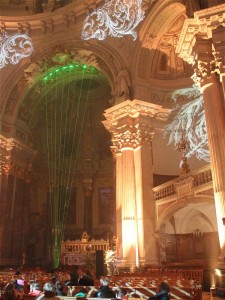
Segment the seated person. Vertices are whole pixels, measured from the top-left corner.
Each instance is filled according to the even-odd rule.
[[[158,291],[154,296],[149,298],[149,300],[151,299],[155,299],[168,300],[170,299],[169,292],[170,292],[170,288],[168,284],[164,282],[161,282],[158,288],[159,289],[159,293]]]
[[[109,284],[110,280],[106,277],[102,277],[100,280],[101,286],[99,290],[94,293],[93,297],[102,298],[116,298],[116,296],[112,289],[109,286]]]
[[[83,288],[81,290],[80,289],[76,295],[75,293],[75,297],[78,298],[85,298],[88,292],[87,289]]]
[[[42,294],[42,290],[40,284],[38,282],[34,282],[33,284],[32,282],[32,286],[31,284],[29,295],[32,295],[37,296]]]
[[[89,274],[87,270],[86,272],[83,268],[79,268],[78,273],[79,274],[78,285],[83,286],[93,286],[94,284],[93,280],[90,274],[90,272]]]
[[[4,291],[4,292],[1,298],[4,300],[17,300],[17,291],[15,287],[15,284],[13,283],[9,283],[5,286]]]
[[[48,282],[44,284],[43,291],[44,293],[36,298],[38,300],[51,300],[49,299],[54,300],[60,300],[60,298],[55,295],[55,289],[54,285],[50,282]]]
[[[67,295],[64,290],[64,286],[62,282],[58,281],[56,283],[56,288],[55,292],[57,296],[67,296]]]
[[[23,299],[24,291],[24,280],[22,279],[17,279],[15,280],[14,281],[14,285],[17,295],[17,299]]]
[[[118,289],[118,291],[116,293],[116,298],[119,299],[123,299],[127,294],[127,293],[126,289],[122,288]]]

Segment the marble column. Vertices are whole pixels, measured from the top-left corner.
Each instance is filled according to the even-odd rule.
[[[195,71],[193,78],[196,85],[202,92],[204,105],[210,155],[211,166],[213,181],[214,195],[217,218],[218,232],[221,252],[218,261],[218,266],[225,267],[225,222],[223,221],[225,217],[225,111],[224,88],[224,78],[222,73],[224,69],[224,63],[225,53],[224,49],[225,35],[225,5],[221,5],[213,8],[196,12],[193,19],[187,19],[184,24],[177,47],[177,51],[180,57],[193,65]]]
[[[106,119],[103,123],[107,130],[111,133],[113,146],[112,147],[116,161],[116,206],[118,249],[117,255],[120,262],[120,266],[127,266],[131,268],[137,267],[141,264],[158,264],[158,252],[155,234],[155,215],[153,203],[153,195],[152,191],[153,185],[153,177],[152,154],[151,144],[154,134],[154,130],[152,124],[152,120],[163,115],[165,117],[167,112],[157,105],[138,100],[127,100],[105,111],[104,115]]]

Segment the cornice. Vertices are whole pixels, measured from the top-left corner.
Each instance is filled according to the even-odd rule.
[[[180,57],[189,63],[194,65],[194,53],[192,53],[193,47],[195,44],[196,39],[195,37],[196,35],[201,36],[201,38],[209,39],[212,38],[212,34],[213,30],[221,27],[225,27],[225,4],[220,4],[222,5],[215,6],[211,8],[199,11],[194,14],[194,19],[186,19],[183,26],[177,46],[176,51]]]
[[[72,2],[72,3],[51,12],[39,13],[34,15],[14,16],[0,16],[0,29],[8,32],[15,31],[21,32],[25,32],[29,33],[31,37],[37,36],[46,35],[47,33],[62,32],[71,28],[77,27],[81,26],[81,23],[84,19],[88,13],[99,7],[103,4],[103,0],[84,1],[80,0],[76,0]],[[143,8],[145,11],[149,9],[156,0],[143,0]]]
[[[107,121],[114,122],[124,116],[128,116],[132,118],[136,118],[140,115],[146,115],[153,118],[160,119],[166,119],[168,118],[171,111],[170,109],[166,109],[159,105],[150,103],[135,99],[136,100],[130,101],[132,100],[127,100],[121,103],[110,108],[105,111],[104,115],[107,120]]]

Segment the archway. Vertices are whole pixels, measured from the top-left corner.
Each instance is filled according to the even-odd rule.
[[[75,239],[85,230],[90,234],[93,226],[98,227],[97,234],[105,236],[112,235],[114,225],[114,204],[112,200],[113,194],[112,174],[113,170],[110,148],[110,135],[106,131],[101,123],[104,110],[110,107],[111,93],[111,83],[105,74],[101,71],[96,58],[90,52],[80,51],[69,52],[58,48],[53,55],[39,59],[24,70],[26,79],[30,85],[19,102],[18,108],[14,109],[15,123],[15,132],[21,131],[20,138],[36,151],[36,157],[30,164],[35,174],[31,187],[32,200],[31,211],[40,213],[43,218],[47,217],[46,225],[50,243],[45,248],[50,248],[54,261],[54,267],[58,266],[62,239],[66,238]],[[101,208],[103,216],[107,205],[111,205],[112,216],[108,219],[101,220]],[[105,177],[105,183],[99,187],[98,177]]]

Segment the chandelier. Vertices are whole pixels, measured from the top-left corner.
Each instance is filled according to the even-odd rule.
[[[96,9],[86,17],[83,28],[81,37],[85,40],[92,39],[104,40],[107,36],[107,35],[120,38],[126,35],[131,35],[133,38],[133,40],[136,40],[137,36],[135,29],[140,22],[144,19],[144,11],[142,11],[142,0],[106,0],[104,5],[100,8]]]
[[[9,35],[4,31],[3,31],[0,36],[0,69],[4,68],[8,63],[14,64],[14,65],[18,63],[22,58],[28,57],[33,53],[33,49],[32,42],[30,38],[27,34],[23,33],[18,33],[10,35]]]

